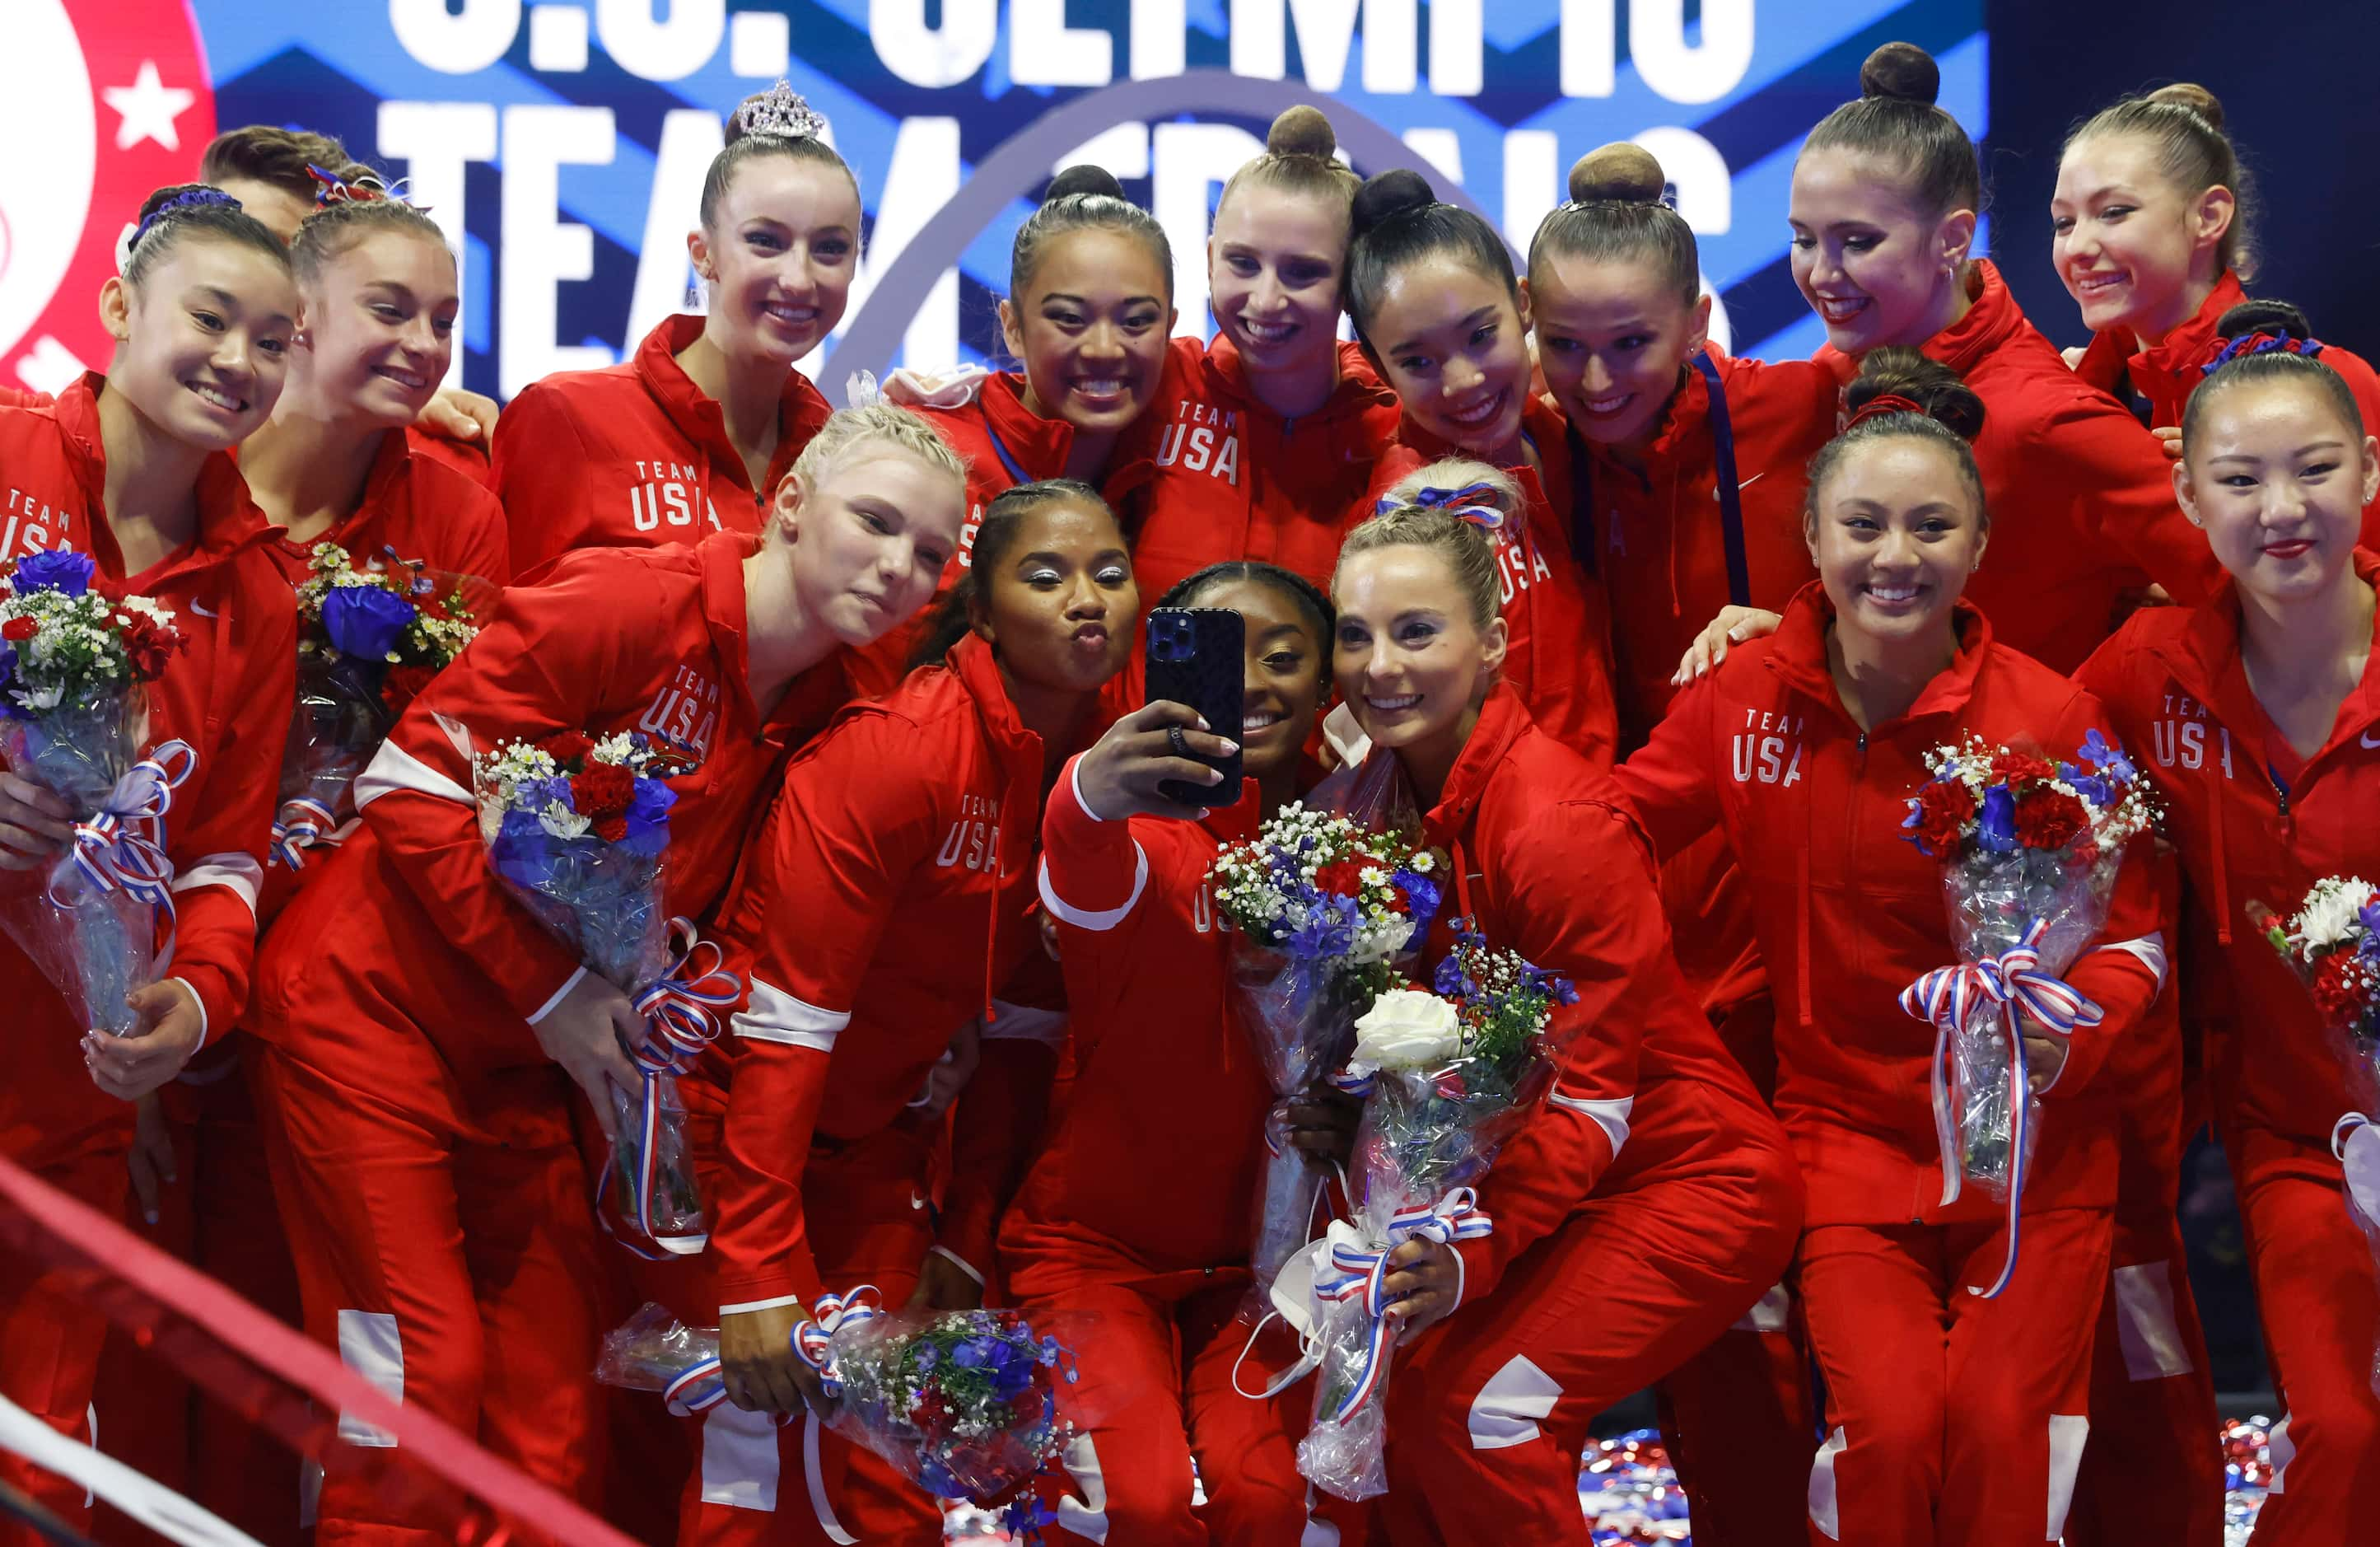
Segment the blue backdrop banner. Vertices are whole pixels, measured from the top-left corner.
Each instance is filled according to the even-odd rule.
[[[1607,140],[1635,138],[1662,160],[1721,304],[1718,335],[1741,353],[1806,355],[1822,337],[1787,274],[1785,207],[1791,159],[1810,124],[1856,91],[1858,62],[1878,42],[1907,38],[1941,60],[1942,103],[1981,139],[1987,98],[1983,1],[1529,0],[10,0],[10,44],[0,52],[0,128],[18,149],[0,165],[0,379],[50,388],[105,355],[92,301],[124,224],[150,187],[188,178],[216,128],[262,121],[322,130],[409,184],[464,253],[463,384],[506,396],[550,371],[612,363],[656,320],[687,303],[686,234],[726,111],[782,76],[820,109],[859,178],[868,224],[866,257],[841,331],[804,364],[835,393],[853,369],[987,359],[1014,230],[1057,164],[1102,162],[1160,218],[1175,249],[1182,331],[1208,331],[1202,253],[1214,196],[1282,106],[1320,103],[1358,170],[1420,164],[1524,248],[1575,157]]]

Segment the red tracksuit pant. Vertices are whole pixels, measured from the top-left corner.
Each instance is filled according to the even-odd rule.
[[[686,1547],[845,1547],[857,1541],[877,1547],[939,1547],[943,1517],[935,1500],[873,1454],[800,1415],[780,1428],[771,1417],[721,1404],[697,1419],[698,1464],[684,1496],[679,1541]],[[917,1285],[922,1259],[935,1241],[929,1200],[933,1135],[898,1126],[838,1148],[813,1148],[803,1179],[806,1223],[820,1274],[837,1292],[872,1283],[891,1309],[904,1306]],[[716,1325],[718,1303],[707,1273],[688,1273],[689,1291],[705,1298],[672,1307],[687,1324]],[[689,1128],[699,1163],[715,1141],[701,1128]]]
[[[1059,1517],[1052,1540],[1135,1547],[1342,1547],[1361,1533],[1308,1518],[1318,1497],[1296,1469],[1295,1445],[1311,1408],[1311,1385],[1303,1382],[1266,1400],[1251,1400],[1233,1389],[1233,1370],[1251,1332],[1236,1316],[1247,1291],[1245,1273],[1133,1277],[1068,1265],[1051,1272],[1019,1270],[1023,1308],[1049,1318],[1075,1350],[1081,1378],[1073,1395],[1085,1418],[1085,1431],[1064,1455],[1065,1478],[1051,1478],[1044,1496]],[[1252,1390],[1296,1358],[1293,1335],[1276,1322],[1250,1353],[1246,1380]]]
[[[2345,1543],[2369,1541],[2380,1517],[2380,1400],[2370,1385],[2375,1335],[2380,1335],[2380,1294],[2370,1252],[2350,1217],[2338,1182],[2300,1175],[2266,1175],[2239,1189],[2274,1380],[2288,1415],[2272,1434],[2273,1483],[2252,1540],[2254,1543]]]
[[[1504,1542],[1584,1547],[1590,1541],[1577,1494],[1580,1459],[1594,1415],[1674,1370],[1746,1312],[1781,1276],[1791,1252],[1801,1212],[1797,1173],[1772,1123],[1765,1137],[1699,1090],[1677,1092],[1701,1107],[1687,1130],[1704,1136],[1608,1193],[1600,1191],[1513,1263],[1491,1297],[1467,1305],[1398,1353],[1389,1380],[1389,1492],[1377,1516],[1392,1547]],[[1661,1127],[1649,1121],[1630,1143],[1659,1144]]]
[[[55,1271],[19,1254],[0,1258],[0,1394],[72,1440],[91,1443],[93,1382],[110,1324],[82,1291],[89,1276],[83,1270]],[[83,1489],[7,1450],[0,1450],[0,1480],[79,1530],[88,1532],[92,1516]],[[41,1168],[41,1178],[95,1209],[113,1212],[121,1204],[126,1175],[122,1151],[91,1153],[79,1161]],[[0,1522],[0,1544],[37,1543],[43,1540],[24,1529]]]
[[[296,1258],[308,1331],[389,1395],[434,1413],[534,1478],[589,1504],[604,1468],[600,1398],[590,1372],[600,1331],[594,1297],[598,1245],[584,1167],[574,1144],[512,1148],[468,1141],[434,1110],[452,1087],[427,1044],[412,1032],[391,1032],[382,1091],[403,1091],[409,1110],[346,1086],[272,1047],[251,1066],[266,1120],[274,1181]],[[449,1498],[404,1467],[382,1432],[342,1421],[339,1444],[325,1456],[317,1544],[446,1542]],[[578,1095],[557,1067],[549,1081],[522,1081],[562,1110]]]
[[[2168,1173],[2159,1185],[2119,1202],[2114,1232],[2114,1262],[2095,1335],[2089,1403],[2090,1429],[2064,1536],[2068,1547],[2128,1547],[2146,1541],[2168,1547],[2221,1547],[2226,1466],[2217,1437],[2219,1420],[2201,1325],[2190,1284],[2175,1202],[2176,1178]]]
[[[2092,1337],[2110,1270],[2112,1224],[2107,1209],[2061,1209],[2025,1217],[2020,1271],[2004,1295],[1988,1300],[1967,1291],[1996,1277],[2007,1249],[2005,1224],[1815,1226],[1802,1239],[1800,1282],[1812,1348],[1827,1385],[1828,1431],[1809,1480],[1810,1540],[1874,1547],[2006,1547],[2058,1541],[2086,1433]]]

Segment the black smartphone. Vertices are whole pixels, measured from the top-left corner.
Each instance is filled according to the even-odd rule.
[[[1147,702],[1172,701],[1196,709],[1214,734],[1237,743],[1242,737],[1245,691],[1245,620],[1239,613],[1228,609],[1156,608],[1148,613],[1145,624]],[[1160,782],[1160,794],[1178,803],[1201,809],[1236,803],[1242,777],[1242,755],[1236,750],[1224,759],[1191,754],[1193,760],[1220,770],[1223,778],[1213,786],[1196,786],[1176,779]]]

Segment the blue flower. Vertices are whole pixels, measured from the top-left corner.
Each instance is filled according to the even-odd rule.
[[[1985,788],[1979,819],[1978,840],[1985,851],[1995,853],[2012,853],[2019,847],[2014,827],[2014,794],[2004,785],[1996,784]]]
[[[1014,1539],[1029,1541],[1039,1541],[1043,1530],[1057,1524],[1059,1518],[1037,1494],[1026,1491],[1006,1505],[1002,1516],[1002,1527]]]
[[[391,654],[406,629],[412,625],[419,614],[413,603],[377,585],[332,587],[322,603],[322,621],[332,644],[345,655],[382,662]]]
[[[635,838],[663,826],[677,798],[675,792],[661,778],[638,777],[635,781],[631,801],[625,814],[628,838]]]
[[[2116,798],[2110,777],[2094,774],[2087,774],[2076,764],[2060,762],[2058,766],[2059,779],[2071,786],[2085,802],[2095,808],[2104,808],[2113,803]]]
[[[1443,998],[1452,999],[1461,996],[1463,987],[1463,977],[1458,954],[1451,954],[1440,961],[1435,972],[1432,985],[1435,992]]]
[[[2095,726],[2088,734],[2079,755],[2118,784],[2131,784],[2137,777],[2137,769],[2118,745],[2110,745]]]
[[[2359,919],[2366,933],[2361,948],[2367,955],[2380,955],[2380,895],[2375,895],[2375,898],[2360,910]]]
[[[1405,892],[1410,903],[1415,930],[1417,933],[1427,931],[1442,901],[1442,893],[1438,883],[1427,876],[1409,870],[1400,870],[1393,874],[1393,883]]]
[[[49,551],[28,554],[17,561],[14,575],[14,588],[19,595],[31,591],[53,590],[70,599],[83,597],[95,573],[95,563],[91,556],[83,553]]]

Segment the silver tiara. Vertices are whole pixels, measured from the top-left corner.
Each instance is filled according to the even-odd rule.
[[[737,110],[737,122],[743,133],[789,139],[821,138],[828,128],[828,120],[791,89],[789,81],[782,79],[767,91],[750,99]]]

